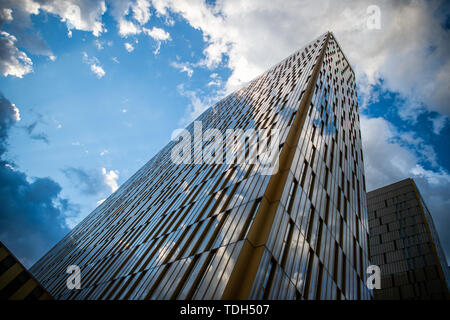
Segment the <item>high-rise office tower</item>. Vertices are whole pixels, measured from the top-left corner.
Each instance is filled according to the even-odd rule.
[[[449,298],[448,288],[450,283],[450,274],[445,256],[442,249],[431,215],[413,180],[407,179],[395,183],[367,193],[367,198],[370,232],[370,246],[371,262],[381,268],[381,289],[374,291],[374,299],[442,299]]]
[[[368,263],[368,224],[355,75],[332,33],[326,33],[208,109],[179,136],[165,147],[33,266],[32,270],[54,297],[68,299],[370,299],[370,293],[365,284],[365,274]],[[66,288],[66,267],[77,264],[81,269],[81,290],[71,290]],[[255,152],[261,145],[271,152]]]

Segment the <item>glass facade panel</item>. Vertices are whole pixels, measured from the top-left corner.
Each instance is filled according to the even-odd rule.
[[[170,157],[179,140],[170,142],[32,267],[32,271],[54,298],[81,299],[217,299],[242,298],[301,299],[370,298],[370,294],[364,285],[365,269],[368,265],[368,227],[355,75],[333,34],[327,32],[205,111],[196,121],[201,121],[203,142],[190,141],[193,160],[208,154],[220,154],[209,140],[208,129],[218,129],[225,137],[227,130],[260,130],[259,140],[276,140],[266,129],[278,129],[280,138],[276,146],[278,166],[267,174],[261,162],[238,161],[239,157],[247,159],[254,154],[256,139],[244,138],[244,152],[238,153],[238,136],[227,137],[233,152],[224,147],[223,158],[234,160],[229,162],[174,163]],[[81,290],[69,292],[66,287],[65,266],[76,263],[82,269],[83,285]],[[195,122],[185,128],[192,137],[198,135]]]

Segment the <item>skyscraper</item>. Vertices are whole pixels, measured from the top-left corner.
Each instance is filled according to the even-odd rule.
[[[74,299],[370,299],[370,293],[365,284],[365,272],[368,265],[368,222],[355,75],[333,34],[328,32],[285,59],[208,109],[137,172],[33,266],[32,271],[55,298]],[[66,286],[66,269],[70,264],[81,267],[81,290],[69,290]],[[266,144],[270,152],[254,152]]]
[[[450,282],[450,274],[445,256],[443,251],[430,213],[413,179],[406,179],[396,183],[368,192],[367,197],[370,232],[370,246],[371,262],[381,268],[381,290],[374,290],[374,299],[439,299],[450,298],[448,289]]]

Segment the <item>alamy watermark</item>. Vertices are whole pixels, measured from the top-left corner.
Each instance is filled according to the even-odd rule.
[[[69,290],[77,289],[81,289],[81,270],[79,266],[75,265],[69,265],[66,271],[69,275],[69,276],[66,281],[66,285]]]
[[[381,270],[379,266],[375,265],[371,265],[367,268],[366,273],[370,275],[367,279],[366,284],[368,289],[372,290],[375,289],[381,289]]]
[[[376,5],[372,5],[368,6],[366,11],[367,17],[366,23],[367,29],[372,30],[380,30],[381,28],[381,12],[380,8]]]
[[[172,135],[171,140],[177,142],[171,151],[171,161],[175,164],[220,164],[224,163],[229,164],[238,164],[240,165],[253,164],[257,165],[258,170],[261,175],[271,175],[278,172],[280,145],[280,129],[227,129],[224,135],[221,130],[214,128],[210,128],[204,131],[202,121],[194,121],[193,138],[189,131],[185,129],[177,129]]]

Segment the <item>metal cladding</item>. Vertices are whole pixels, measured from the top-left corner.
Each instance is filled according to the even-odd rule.
[[[383,300],[390,299],[449,299],[450,274],[445,255],[443,251],[430,213],[413,180],[406,179],[367,193],[370,234],[370,247],[371,261],[381,268],[381,290],[374,290],[374,298]]]
[[[196,121],[201,122],[201,140],[196,142],[196,123],[189,125],[186,130],[194,140],[186,151],[192,153],[191,163],[174,163],[170,155],[179,141],[172,141],[158,153],[33,266],[32,271],[55,298],[64,299],[370,299],[371,295],[365,284],[368,261],[368,223],[366,207],[365,185],[355,75],[332,33],[326,33],[205,111]],[[276,164],[268,167],[258,159],[253,162],[204,161],[205,153],[217,154],[207,140],[209,129],[217,129],[225,136],[227,130],[253,130],[269,139],[273,131],[279,132],[276,149]],[[66,285],[67,269],[71,264],[81,267],[81,290],[69,290]],[[245,140],[245,155],[255,142]],[[230,155],[225,151],[220,159]]]

